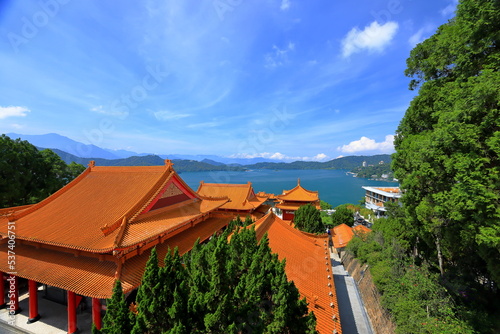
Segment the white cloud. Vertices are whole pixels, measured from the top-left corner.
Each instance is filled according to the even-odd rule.
[[[378,143],[373,139],[368,138],[363,136],[359,140],[350,142],[349,144],[336,148],[340,151],[344,153],[352,153],[364,151],[379,151],[384,153],[388,153],[394,151],[394,144],[393,146],[394,139],[394,135],[388,135],[385,137],[385,141]]]
[[[280,9],[284,11],[289,9],[290,5],[290,1],[288,0],[282,0],[281,2]]]
[[[458,2],[458,0],[451,0],[451,2],[447,7],[443,8],[440,12],[443,17],[448,17],[452,16],[453,13],[454,15]]]
[[[101,105],[89,109],[94,112],[95,112],[109,116],[112,116],[117,117],[121,119],[125,119],[129,114],[128,111],[123,111],[116,109],[116,110],[112,108],[113,109],[103,109],[105,108]]]
[[[2,119],[10,117],[25,117],[30,110],[28,108],[19,106],[15,106],[1,107],[0,105],[0,119]]]
[[[265,55],[265,67],[268,68],[275,68],[279,66],[281,66],[287,63],[288,61],[288,53],[291,51],[295,50],[295,45],[293,42],[289,42],[285,47],[286,48],[281,49],[275,45],[273,45],[273,51]]]
[[[393,21],[386,22],[385,24],[381,25],[374,21],[370,25],[365,27],[364,30],[359,30],[357,26],[351,29],[342,42],[342,55],[346,58],[355,53],[361,52],[366,49],[371,52],[381,52],[391,41],[395,35],[398,29],[398,23]]]
[[[175,120],[184,118],[192,116],[191,114],[176,114],[172,112],[168,111],[158,111],[153,113],[156,119],[162,121]]]
[[[330,159],[326,154],[320,153],[312,157],[302,156],[304,157],[296,156],[288,156],[279,152],[272,153],[266,152],[261,153],[249,154],[246,153],[234,154],[228,157],[233,158],[241,158],[246,159],[259,158],[263,158],[290,162],[295,161],[326,161]]]

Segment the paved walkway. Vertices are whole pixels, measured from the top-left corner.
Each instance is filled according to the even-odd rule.
[[[354,280],[344,268],[336,251],[330,252],[334,277],[334,281],[335,285],[343,334],[373,334],[370,322],[356,284]]]
[[[14,326],[7,324],[10,321],[7,309],[0,310],[0,334],[63,334],[67,333],[67,307],[58,303],[43,298],[43,287],[39,287],[38,296],[39,303],[38,308],[41,319],[35,323],[29,324],[27,322],[29,315],[28,292],[20,290],[19,305],[23,311],[15,316]],[[91,334],[91,310],[86,310],[77,312],[77,317],[79,334]]]

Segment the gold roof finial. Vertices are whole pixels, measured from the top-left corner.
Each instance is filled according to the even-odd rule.
[[[170,159],[166,159],[165,161],[165,165],[167,168],[171,168],[174,164],[172,163]]]

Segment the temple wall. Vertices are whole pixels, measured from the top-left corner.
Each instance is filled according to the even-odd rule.
[[[344,252],[342,256],[342,262],[346,270],[354,279],[357,284],[359,291],[368,315],[370,319],[373,331],[376,334],[391,334],[395,333],[396,325],[392,322],[390,314],[382,307],[380,301],[381,297],[374,283],[370,272],[367,268],[367,264],[361,264],[359,260],[355,259],[352,254],[348,252]]]

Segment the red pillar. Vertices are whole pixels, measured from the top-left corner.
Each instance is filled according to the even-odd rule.
[[[33,323],[39,320],[40,316],[38,312],[38,295],[37,282],[32,280],[28,280],[29,290],[29,316],[28,323]]]
[[[101,303],[100,299],[96,298],[92,298],[92,314],[93,322],[95,326],[98,330],[100,330],[102,326],[101,315]]]
[[[76,295],[75,293],[71,291],[67,291],[67,300],[68,308],[67,306],[68,316],[68,334],[72,334],[76,332],[77,330],[77,325],[76,304]]]
[[[4,285],[3,272],[0,272],[0,309],[2,309],[6,307],[7,306],[5,302],[5,289]]]

